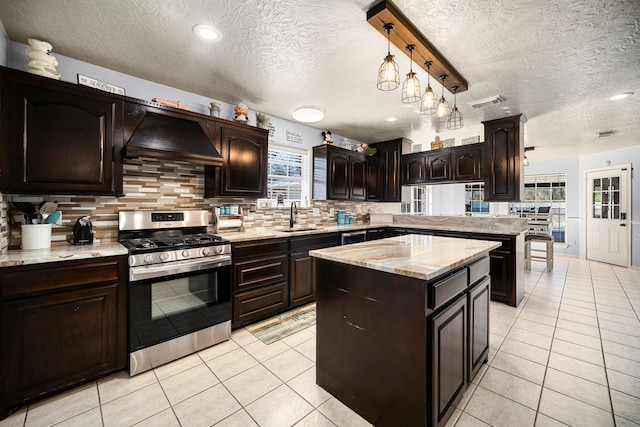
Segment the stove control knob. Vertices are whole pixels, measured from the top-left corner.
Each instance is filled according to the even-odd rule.
[[[159,257],[161,261],[166,261],[170,258],[169,253],[165,252],[161,252],[163,253],[160,253]]]
[[[183,250],[182,252],[182,256],[186,258],[190,256],[190,252],[187,250]]]
[[[145,255],[144,254],[143,260],[145,263],[149,263],[148,264],[153,262],[153,255],[149,254]]]
[[[224,251],[224,247],[223,245],[219,245],[214,247],[214,252],[217,254],[222,254]]]
[[[204,249],[203,247],[202,254],[204,256],[208,256],[213,255],[214,252],[213,251],[211,247],[205,247]]]

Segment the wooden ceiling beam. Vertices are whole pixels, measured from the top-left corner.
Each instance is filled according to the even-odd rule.
[[[462,92],[468,90],[468,84],[466,80],[455,68],[438,50],[409,20],[390,0],[384,0],[371,8],[367,13],[367,21],[387,39],[387,34],[384,28],[384,24],[391,23],[394,27],[390,34],[390,41],[403,52],[408,53],[405,47],[412,44],[416,46],[413,52],[413,62],[426,71],[425,62],[432,61],[433,63],[428,71],[432,78],[439,82],[440,76],[446,74],[445,87],[450,91],[453,86],[458,86],[457,92]]]

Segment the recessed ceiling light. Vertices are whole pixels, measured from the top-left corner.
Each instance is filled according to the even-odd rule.
[[[292,116],[295,120],[300,122],[307,123],[312,123],[320,121],[324,118],[324,109],[319,107],[311,106],[307,106],[305,107],[301,107],[292,112]]]
[[[198,24],[193,27],[193,31],[197,36],[206,41],[212,42],[216,42],[220,41],[223,37],[221,32],[216,28],[210,25],[206,24]]]
[[[398,120],[398,118],[394,116],[390,116],[392,117],[387,117],[385,120],[389,122],[393,122]]]
[[[611,97],[610,100],[614,101],[619,100],[621,100],[633,95],[633,92],[627,92],[623,93],[617,94]]]

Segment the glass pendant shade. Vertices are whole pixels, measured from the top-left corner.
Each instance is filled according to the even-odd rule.
[[[400,85],[398,64],[394,61],[394,57],[390,52],[390,32],[393,28],[393,24],[385,24],[383,29],[387,32],[388,38],[388,53],[378,71],[377,86],[379,90],[386,91],[390,91],[395,89]]]
[[[461,113],[457,107],[457,92],[458,86],[453,86],[454,98],[454,105],[452,110],[447,119],[447,129],[454,130],[461,129],[464,125],[463,121],[463,117]]]
[[[420,83],[416,75],[412,70],[412,53],[415,48],[415,45],[409,45],[405,48],[410,52],[410,71],[407,75],[407,78],[403,84],[402,97],[401,99],[403,103],[412,103],[420,101],[421,95]]]
[[[451,107],[445,99],[444,96],[444,82],[447,76],[448,75],[440,75],[440,79],[442,82],[442,94],[440,99],[438,103],[437,109],[436,111],[437,121],[442,122],[446,122],[449,115],[451,111]]]
[[[394,55],[388,54],[383,63],[379,68],[378,75],[377,86],[379,90],[388,91],[396,89],[400,85],[399,78],[399,69],[398,65],[394,60]]]
[[[437,96],[433,91],[430,85],[430,78],[429,69],[433,62],[428,62],[424,63],[427,68],[428,80],[428,84],[426,89],[422,97],[421,101],[421,105],[420,114],[425,115],[430,115],[435,113],[437,108],[438,102]]]
[[[403,82],[402,99],[402,103],[412,103],[420,101],[421,97],[420,83],[415,73],[411,72],[407,74],[407,79]]]

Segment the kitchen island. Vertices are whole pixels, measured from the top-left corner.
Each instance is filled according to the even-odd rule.
[[[368,421],[378,426],[418,425],[440,426],[445,424],[470,381],[487,358],[489,331],[489,252],[499,246],[497,242],[411,234],[352,245],[309,251],[315,257],[317,288],[317,383]]]

